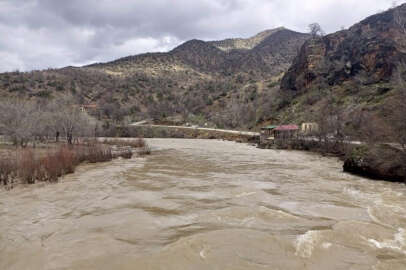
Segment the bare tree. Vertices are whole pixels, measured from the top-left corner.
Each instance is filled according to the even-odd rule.
[[[74,103],[72,99],[68,97],[59,101],[56,105],[59,105],[59,109],[53,112],[54,114],[52,118],[54,122],[54,126],[58,131],[61,130],[66,137],[69,144],[72,144],[74,138],[94,135],[96,124],[96,120],[89,116],[86,112],[82,111],[78,105]]]
[[[6,100],[0,103],[0,128],[6,136],[7,136],[12,140],[15,145],[19,145],[25,147],[28,143],[33,137],[35,128],[38,128],[38,118],[40,117],[40,113],[37,111],[36,106],[33,102],[26,101],[10,100]]]
[[[24,147],[31,141],[34,145],[37,140],[43,140],[57,134],[63,133],[71,145],[74,137],[92,135],[95,129],[96,121],[85,112],[81,111],[79,106],[75,104],[72,99],[67,98],[46,104],[42,104],[31,101],[7,100],[0,102],[0,128],[2,132],[12,140],[15,145],[19,145]]]
[[[309,32],[313,38],[316,38],[324,36],[325,34],[319,23],[312,23],[308,25],[309,31]]]
[[[335,101],[331,98],[327,98],[324,102],[321,107],[314,116],[314,120],[318,125],[318,129],[313,133],[317,136],[321,146],[323,147],[323,151],[328,152],[335,150],[342,145],[345,139],[344,126],[344,114],[342,109],[333,102]]]

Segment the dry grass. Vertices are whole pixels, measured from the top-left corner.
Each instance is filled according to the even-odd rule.
[[[143,139],[130,140],[132,141],[118,140],[108,140],[100,143],[94,140],[88,141],[82,144],[70,146],[68,145],[48,145],[44,148],[30,148],[18,149],[13,147],[1,149],[0,154],[0,183],[10,188],[16,183],[32,184],[38,182],[56,182],[61,176],[75,172],[76,167],[83,162],[93,163],[110,161],[114,158],[121,157],[127,159],[132,158],[133,154],[132,148],[138,148],[140,155],[146,155],[151,153],[150,148]],[[108,145],[115,145],[119,147],[112,147]]]
[[[61,146],[56,149],[48,149],[45,151],[42,149],[40,154],[36,153],[36,149],[26,148],[28,149],[16,150],[16,155],[9,155],[9,157],[0,159],[0,183],[7,185],[13,184],[17,181],[21,183],[30,184],[37,182],[56,182],[60,176],[67,174],[73,173],[78,165],[83,162],[87,162],[92,163],[110,161],[113,157],[111,148],[104,145],[96,144],[92,145],[70,146]],[[131,158],[132,153],[124,152],[120,156],[127,158]]]
[[[0,184],[7,185],[13,182],[13,180],[15,177],[16,169],[15,165],[17,165],[12,160],[3,158],[1,159],[0,160]]]
[[[151,148],[143,138],[138,138],[134,140],[132,139],[106,139],[102,141],[103,144],[114,145],[114,146],[125,147],[131,147],[137,149],[137,154],[141,156],[150,155],[151,153]],[[120,156],[127,158],[131,158],[132,154],[132,152],[130,157],[126,157],[124,152],[124,154]]]
[[[151,153],[151,149],[149,145],[147,144],[144,145],[144,146],[140,148],[137,152],[140,156],[150,155]]]
[[[142,138],[138,138],[134,140],[128,139],[106,139],[102,141],[104,144],[120,146],[129,146],[135,148],[140,148],[145,146],[146,144],[145,140]]]
[[[118,155],[118,156],[123,158],[126,159],[131,159],[133,155],[133,152],[132,151],[127,149],[128,150],[121,150]]]

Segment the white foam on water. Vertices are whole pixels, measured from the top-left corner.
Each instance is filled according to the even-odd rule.
[[[244,192],[235,196],[237,198],[246,197],[257,193],[255,192]]]
[[[206,253],[207,249],[206,251],[207,246],[203,246],[203,248],[200,252],[199,254],[202,259],[206,259],[207,257],[206,258]]]
[[[343,190],[343,192],[347,194],[356,199],[362,199],[364,197],[360,191],[356,189],[349,187],[344,187]]]
[[[256,218],[254,217],[250,217],[246,218],[241,221],[241,225],[245,225],[248,226],[255,222],[256,220]]]
[[[313,251],[321,236],[319,231],[308,231],[304,234],[298,236],[296,240],[296,250],[295,255],[298,256],[305,258],[310,258],[312,255]]]
[[[206,259],[205,252],[204,248],[203,250],[201,250],[199,254],[202,259]]]
[[[392,240],[385,240],[380,242],[374,239],[368,239],[368,242],[372,244],[375,247],[379,249],[389,249],[397,251],[402,253],[406,255],[406,249],[405,251],[406,241],[406,233],[405,229],[401,228],[399,228],[397,233],[394,234],[394,239]]]
[[[372,211],[373,211],[372,207],[368,206],[367,208],[367,212],[370,218],[375,222],[382,225],[387,226],[387,225],[383,223],[374,215]]]
[[[329,249],[332,245],[332,243],[326,242],[325,241],[322,245],[323,248],[325,249]]]

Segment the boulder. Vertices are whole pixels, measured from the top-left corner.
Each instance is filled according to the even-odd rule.
[[[373,179],[398,182],[405,182],[406,178],[406,153],[388,145],[379,145],[371,146],[361,145],[363,146],[358,146],[352,149],[351,153],[346,158],[343,167],[344,171]]]

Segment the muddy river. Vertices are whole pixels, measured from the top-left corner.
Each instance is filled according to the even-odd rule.
[[[406,269],[406,185],[373,181],[342,173],[341,161],[301,152],[261,150],[248,145],[222,141],[155,139],[149,141],[154,150],[153,155],[145,159],[117,160],[107,163],[81,166],[76,173],[65,177],[59,183],[20,187],[10,191],[0,190],[0,269],[164,269],[168,270],[195,269],[293,269]]]

